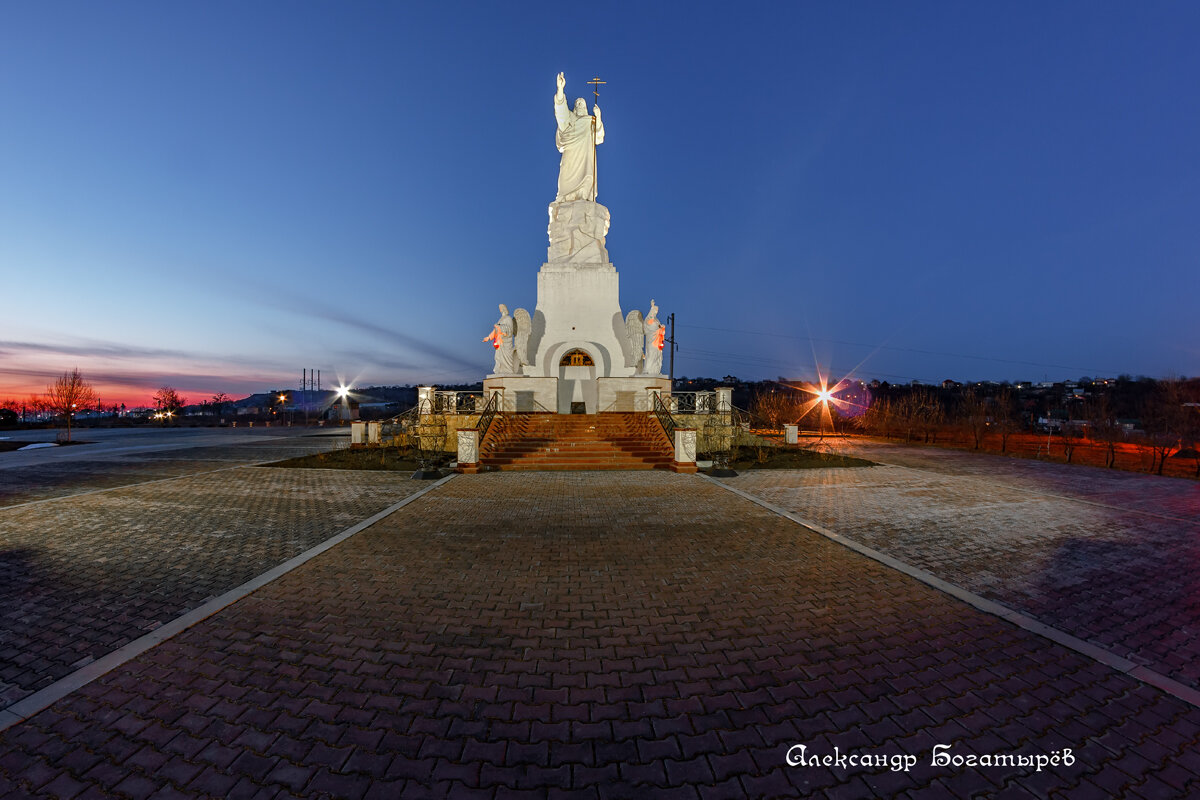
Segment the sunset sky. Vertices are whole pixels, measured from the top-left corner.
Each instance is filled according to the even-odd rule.
[[[298,385],[302,368],[320,368],[325,384],[471,383],[490,370],[488,333],[500,302],[533,310],[557,171],[552,105],[555,73],[566,72],[568,97],[592,97],[585,81],[598,73],[607,136],[599,151],[600,196],[613,218],[607,249],[620,273],[623,310],[657,304],[677,322],[676,376],[812,377],[821,372],[898,381],[1061,379],[1088,376],[1200,374],[1200,5],[1193,3],[487,3],[315,2],[29,2],[0,4],[0,398],[40,391],[55,376],[77,365],[108,403],[146,404],[157,386],[171,384],[192,401]]]

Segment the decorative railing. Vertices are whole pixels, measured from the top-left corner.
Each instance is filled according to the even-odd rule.
[[[452,391],[434,391],[431,407],[425,413],[452,414],[468,414],[479,413],[485,405],[483,392]]]
[[[705,414],[717,412],[717,392],[702,392],[674,392],[665,399],[664,403],[672,413],[690,413]]]
[[[678,427],[673,417],[670,409],[663,400],[659,392],[655,391],[652,393],[654,406],[653,411],[664,432],[673,446],[675,440],[674,433],[677,427]]]
[[[419,405],[381,422],[381,439],[390,440],[395,444],[404,444],[409,436],[416,430],[419,420],[421,411]]]
[[[409,448],[421,463],[431,463],[436,460],[445,447],[447,435],[446,417],[444,413],[433,413],[433,404],[427,399],[412,408],[381,423],[380,437],[381,443],[386,442],[392,446]]]
[[[482,448],[483,443],[488,431],[491,426],[494,419],[499,412],[499,401],[500,395],[497,393],[492,393],[483,408],[481,416],[475,426],[478,431],[478,435],[479,447]]]

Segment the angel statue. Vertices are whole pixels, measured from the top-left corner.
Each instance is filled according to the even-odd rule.
[[[519,374],[521,365],[530,363],[528,348],[532,326],[530,314],[524,308],[519,308],[510,316],[506,304],[499,304],[499,310],[501,315],[490,334],[481,341],[486,342],[493,341],[494,353],[494,374]]]
[[[516,355],[514,344],[514,337],[515,329],[513,317],[509,313],[506,304],[499,304],[500,317],[494,325],[490,334],[483,338],[483,342],[493,341],[494,353],[494,374],[511,374],[517,371]]]
[[[635,309],[626,316],[625,326],[628,345],[626,366],[641,367],[637,374],[656,375],[661,374],[662,352],[664,346],[665,328],[658,320],[658,307],[652,299],[650,309],[644,320],[640,311]]]
[[[653,375],[661,375],[662,355],[665,337],[665,325],[661,324],[658,318],[658,308],[652,298],[650,307],[643,325],[645,333],[645,351],[642,374]]]

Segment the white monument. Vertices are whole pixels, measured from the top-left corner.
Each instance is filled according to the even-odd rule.
[[[591,116],[582,97],[568,108],[564,91],[565,77],[559,72],[554,100],[555,142],[561,155],[557,196],[549,206],[548,252],[537,278],[537,302],[533,315],[520,307],[510,316],[505,305],[488,338],[495,350],[494,372],[485,378],[485,394],[500,392],[504,411],[555,411],[559,413],[650,410],[650,391],[670,392],[670,380],[661,374],[664,332],[654,300],[644,319],[637,309],[623,317],[619,302],[619,277],[604,243],[610,226],[610,210],[597,202],[596,147],[604,141],[605,131],[598,104]]]

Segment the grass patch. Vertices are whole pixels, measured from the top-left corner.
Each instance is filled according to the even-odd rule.
[[[876,466],[875,462],[825,451],[802,448],[764,446],[764,447],[738,447],[731,460],[731,467],[736,470],[763,469],[802,469],[825,468],[865,467]]]
[[[416,471],[420,466],[410,452],[404,449],[393,447],[357,447],[336,450],[288,459],[262,466],[289,468],[332,469],[390,471]],[[442,466],[448,463],[448,458],[443,458],[437,465]]]

